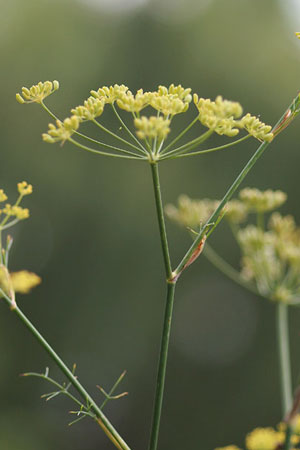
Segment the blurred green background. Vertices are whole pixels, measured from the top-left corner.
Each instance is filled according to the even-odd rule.
[[[46,102],[61,118],[90,94],[88,90],[116,83],[128,85],[133,91],[139,88],[154,89],[160,84],[180,83],[202,96],[214,98],[220,94],[229,99],[240,101],[246,111],[260,115],[264,122],[274,124],[299,90],[300,43],[293,34],[300,29],[300,9],[298,0],[25,0],[1,1],[0,28],[1,68],[1,186],[13,199],[18,181],[26,180],[34,185],[34,195],[26,200],[32,217],[15,228],[11,270],[30,269],[41,275],[44,283],[30,295],[19,299],[20,305],[68,364],[77,363],[79,378],[92,394],[101,401],[97,383],[108,389],[125,368],[128,372],[121,389],[130,391],[128,397],[107,405],[107,415],[133,449],[146,448],[149,432],[164,302],[164,276],[149,168],[146,164],[96,157],[66,144],[62,147],[43,143],[41,133],[46,131],[49,117],[38,105],[21,106],[15,102],[15,92],[40,80],[59,80],[62,88]],[[245,434],[256,426],[275,425],[281,418],[273,305],[245,292],[216,271],[205,259],[201,258],[184,276],[178,286],[160,438],[160,449],[211,449],[232,443],[242,446]],[[48,357],[5,305],[0,304],[0,450],[92,450],[113,448],[101,430],[88,419],[68,429],[68,411],[74,407],[67,399],[58,398],[46,403],[38,397],[52,389],[41,380],[20,378],[19,374],[26,371],[43,371],[47,365],[54,377],[64,380]],[[258,145],[252,140],[237,148],[203,157],[166,162],[161,165],[161,181],[165,202],[175,202],[181,192],[196,198],[205,197],[220,198]],[[295,121],[270,147],[242,186],[283,189],[290,198],[281,211],[294,214],[299,223],[299,121]],[[211,243],[235,265],[239,265],[239,254],[224,223],[212,237]],[[291,335],[294,379],[296,383],[300,368],[300,313],[294,308],[291,315]],[[168,223],[172,258],[175,263],[190,244],[188,234]],[[105,122],[117,131],[118,127],[107,115]],[[174,123],[181,129],[179,117]]]

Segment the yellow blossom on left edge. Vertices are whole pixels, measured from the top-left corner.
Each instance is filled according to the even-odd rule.
[[[37,275],[35,273],[24,270],[16,272],[14,272],[10,273],[10,277],[14,291],[20,293],[25,294],[29,293],[32,289],[41,283],[41,278]]]

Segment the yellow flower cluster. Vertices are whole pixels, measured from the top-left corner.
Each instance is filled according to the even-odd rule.
[[[248,113],[240,120],[239,125],[240,127],[245,129],[248,133],[257,139],[261,141],[264,141],[271,142],[274,136],[271,132],[272,127],[261,122],[256,116],[252,116]]]
[[[32,289],[41,283],[41,278],[37,275],[35,273],[24,270],[20,271],[11,273],[10,276],[12,283],[14,291],[20,293],[25,294],[29,293]]]
[[[179,99],[186,103],[190,103],[192,101],[191,88],[184,88],[180,85],[176,86],[172,83],[168,88],[164,86],[160,85],[158,88],[158,95],[161,96],[165,96],[169,95]]]
[[[27,183],[28,182],[24,181],[17,184],[19,195],[17,202],[13,206],[9,203],[5,204],[5,205],[0,211],[0,215],[6,215],[0,222],[0,228],[5,225],[6,225],[7,221],[10,217],[14,217],[19,220],[27,219],[29,216],[29,208],[22,208],[19,204],[24,196],[31,194],[33,190],[32,185]],[[6,201],[8,197],[1,188],[0,190],[0,202]]]
[[[18,191],[22,196],[29,195],[33,192],[33,189],[31,184],[29,184],[25,181],[24,181],[17,184],[18,190]]]
[[[21,93],[17,93],[16,96],[17,101],[22,104],[25,103],[41,103],[44,99],[50,95],[55,91],[59,89],[59,83],[56,79],[52,82],[48,81],[44,82],[40,82],[36,85],[29,88],[23,87]]]
[[[175,115],[186,112],[193,99],[198,112],[199,121],[206,127],[218,134],[232,137],[237,135],[244,128],[250,135],[261,141],[270,142],[274,137],[269,126],[260,121],[257,117],[247,114],[241,118],[243,111],[240,103],[227,100],[218,95],[214,101],[207,99],[201,98],[195,93],[192,97],[191,88],[185,88],[180,85],[171,84],[167,87],[162,85],[158,86],[157,90],[149,92],[139,89],[134,95],[125,84],[116,84],[109,86],[104,86],[90,92],[91,96],[82,104],[70,110],[74,114],[63,121],[57,120],[56,124],[51,124],[47,133],[43,133],[43,138],[47,143],[66,142],[78,128],[81,122],[92,120],[93,121],[103,113],[106,104],[117,105],[120,109],[133,114],[134,118],[140,119],[139,113],[146,107],[152,107],[157,113],[157,117],[161,115],[171,121]],[[29,88],[23,87],[21,94],[15,94],[19,103],[29,103],[34,102],[43,104],[43,99],[59,88],[59,84],[56,80],[52,82],[48,81],[39,83]],[[154,136],[162,139],[161,134],[167,135],[170,131],[162,133],[160,128],[160,136]],[[145,134],[139,132],[137,136],[142,135],[141,139],[145,139]],[[169,155],[165,154],[163,159],[168,159]],[[181,156],[180,152],[172,157]],[[149,124],[154,120],[149,117]],[[102,127],[103,131],[109,131]]]
[[[120,85],[116,84],[113,86],[109,86],[111,87],[104,86],[98,89],[97,91],[93,90],[90,91],[91,95],[97,99],[104,100],[106,104],[107,103],[112,104],[124,94],[128,91],[128,87],[124,85]]]
[[[48,133],[44,133],[42,136],[44,141],[48,143],[54,143],[60,141],[63,143],[71,137],[74,132],[78,129],[80,121],[76,115],[74,115],[69,118],[67,118],[62,122],[59,120],[56,121],[56,126],[50,122]]]
[[[281,206],[287,199],[287,195],[283,192],[279,190],[274,191],[269,189],[265,191],[261,191],[255,188],[246,188],[240,191],[239,196],[240,200],[246,205],[249,211],[260,212],[267,212],[277,208]]]
[[[105,100],[103,98],[101,99],[91,96],[91,97],[84,101],[84,105],[77,106],[77,107],[71,110],[72,114],[77,117],[81,122],[83,121],[94,120],[95,118],[100,116],[103,112],[105,104]]]
[[[141,140],[149,139],[151,140],[156,138],[160,141],[163,139],[165,139],[170,131],[169,124],[170,126],[170,120],[165,119],[162,117],[151,116],[150,118],[143,116],[141,118],[137,118],[134,120],[134,124],[137,130],[136,134]]]
[[[213,102],[209,99],[199,98],[197,94],[194,94],[194,102],[199,112],[199,120],[203,125],[221,135],[226,135],[231,137],[237,135],[239,132],[239,123],[235,119],[239,118],[243,113],[243,109],[239,103],[225,100],[219,95]]]
[[[19,206],[15,205],[6,204],[4,208],[0,211],[8,216],[14,216],[18,219],[20,220],[27,219],[29,216],[29,211],[27,208],[23,208]]]
[[[16,272],[9,273],[7,269],[4,265],[0,265],[0,288],[3,292],[9,296],[14,296],[14,293],[18,293],[25,294],[29,293],[32,289],[41,283],[41,278],[37,275],[35,273],[24,270]],[[0,297],[1,299],[1,292]]]
[[[149,105],[152,97],[153,97],[153,93],[149,92],[143,92],[143,88],[137,91],[136,95],[133,95],[131,91],[128,91],[125,93],[120,94],[120,96],[117,100],[117,104],[119,108],[128,111],[126,112],[139,113],[143,109]]]

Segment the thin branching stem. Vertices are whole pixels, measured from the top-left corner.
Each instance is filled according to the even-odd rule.
[[[99,122],[95,119],[91,121],[104,132],[105,132],[116,139],[129,146],[133,148],[141,153],[145,153],[141,148],[136,146],[136,145],[129,142],[116,134],[105,127]]]
[[[161,159],[169,159],[170,156],[180,153],[180,154],[195,149],[193,148],[197,148],[200,144],[204,142],[212,135],[213,131],[212,130],[208,130],[198,137],[190,141],[185,144],[166,153],[162,152],[163,154],[163,158]]]
[[[120,122],[121,124],[134,141],[138,144],[142,151],[146,154],[148,154],[148,153],[144,147],[141,143],[135,136],[131,131],[126,125],[125,123],[117,111],[113,103],[112,106],[114,112],[116,116]]]
[[[183,137],[192,127],[198,120],[198,115],[183,131],[176,136],[171,143],[170,143],[163,149],[161,153],[165,153]]]
[[[59,389],[59,393],[61,393],[67,396],[77,404],[81,407],[85,407],[78,399],[69,392],[67,388],[66,388],[62,385],[51,378],[43,374],[33,373],[35,372],[31,372],[23,374],[23,376],[28,376],[37,377],[45,380]]]
[[[250,137],[252,136],[248,134],[237,140],[223,145],[211,148],[189,153],[182,153],[171,156],[167,156],[170,154],[166,154],[164,159],[172,159],[184,157],[193,156],[204,154],[229,148],[244,141]],[[195,148],[200,144],[195,144],[194,147]]]
[[[140,156],[136,155],[136,156],[113,154],[114,153],[103,152],[86,146],[78,142],[71,138],[67,139],[75,145],[84,150],[104,156],[108,156],[113,157],[127,159],[140,160],[144,160],[147,158]]]
[[[50,356],[84,400],[91,406],[91,409],[97,417],[97,421],[108,436],[112,436],[112,441],[118,443],[117,448],[124,450],[130,450],[129,446],[125,442],[97,405],[93,399],[84,388],[70,369],[66,365],[46,340],[34,326],[17,305],[14,304],[10,298],[6,295],[4,291],[0,289],[0,292],[11,309],[18,317]]]

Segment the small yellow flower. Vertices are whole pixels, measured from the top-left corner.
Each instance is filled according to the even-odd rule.
[[[257,139],[261,141],[265,141],[270,142],[272,141],[274,136],[271,132],[272,127],[261,122],[256,116],[252,116],[248,113],[240,120],[239,125],[240,127],[245,129],[248,133]]]
[[[44,133],[42,136],[44,141],[50,143],[54,143],[60,141],[63,143],[70,138],[75,131],[79,128],[79,124],[80,122],[77,116],[74,115],[69,118],[67,118],[62,122],[59,120],[56,121],[56,126],[50,122],[48,133]]]
[[[22,94],[18,93],[16,95],[16,99],[20,104],[27,103],[31,103],[35,102],[38,103],[42,103],[43,100],[50,95],[55,91],[59,89],[59,83],[56,79],[52,82],[48,81],[44,82],[40,82],[36,85],[34,85],[28,89],[29,88],[23,87],[22,90]]]
[[[27,208],[23,208],[19,206],[13,205],[15,206],[9,205],[11,204],[6,204],[4,210],[3,208],[3,213],[7,215],[8,216],[16,216],[16,218],[20,220],[27,219],[29,216],[29,211]]]
[[[105,100],[103,98],[101,99],[92,96],[88,98],[88,99],[84,101],[84,105],[82,107],[81,105],[71,110],[72,114],[75,116],[77,116],[80,121],[86,121],[95,119],[95,118],[100,116],[103,112],[105,104]]]
[[[97,91],[93,90],[90,91],[91,95],[95,98],[102,99],[107,103],[108,103],[112,104],[124,94],[128,91],[128,87],[124,85],[120,85],[116,84],[113,86],[109,86],[111,87],[104,86],[98,89]]]
[[[128,112],[133,112],[137,113],[149,105],[154,94],[151,92],[143,92],[143,89],[139,89],[141,90],[138,90],[135,96],[129,91],[125,93],[121,93],[119,98],[117,100],[117,105],[118,105],[120,109],[126,110]]]
[[[170,131],[169,124],[170,126],[170,120],[165,119],[162,117],[151,116],[150,118],[143,116],[139,119],[135,119],[134,124],[138,131],[136,133],[139,138],[143,140],[148,138],[151,139],[158,138],[158,140],[165,139]]]
[[[226,135],[232,137],[239,133],[239,123],[235,120],[241,116],[243,111],[241,106],[238,102],[234,102],[226,100],[223,100],[222,96],[218,96],[213,102],[209,99],[199,98],[197,94],[194,94],[194,102],[199,112],[199,121],[205,126],[220,135]]]
[[[20,293],[25,294],[29,293],[32,289],[41,283],[41,278],[37,275],[35,273],[24,270],[16,272],[14,272],[10,273],[10,276],[13,288],[15,292],[19,292]]]
[[[3,190],[4,189],[0,189],[0,202],[2,202],[6,200],[7,200],[8,197],[6,195]]]
[[[168,88],[164,86],[160,85],[158,88],[158,94],[161,96],[171,95],[175,98],[179,98],[181,100],[186,103],[190,103],[192,101],[191,88],[184,88],[180,85],[176,86],[172,83]]]
[[[32,185],[27,183],[28,182],[24,181],[19,183],[18,184],[18,192],[23,196],[31,194],[33,190]]]
[[[169,94],[167,95],[161,95],[155,94],[151,99],[151,106],[155,109],[160,112],[165,116],[173,116],[180,113],[186,112],[189,107],[189,103],[184,101],[177,97]]]

